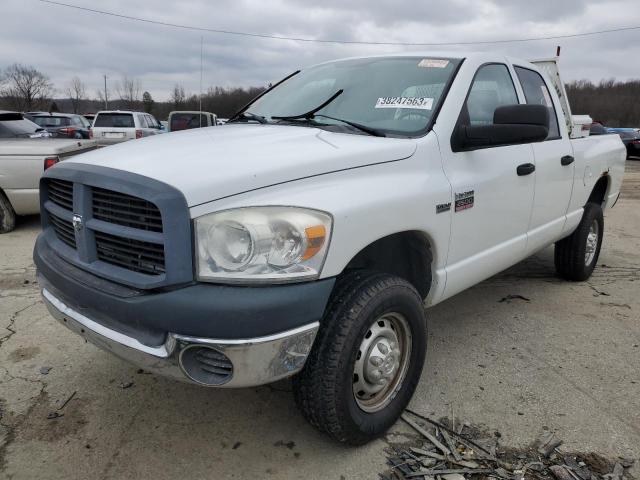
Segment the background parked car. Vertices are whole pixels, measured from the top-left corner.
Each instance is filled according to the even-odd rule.
[[[43,114],[32,115],[31,119],[36,124],[50,132],[53,137],[84,139],[90,139],[90,123],[81,115],[62,113],[47,113]]]
[[[97,113],[91,130],[92,138],[98,141],[98,145],[104,146],[163,133],[160,123],[152,115],[142,112],[114,110],[116,111],[101,111]]]
[[[217,126],[217,116],[214,114],[209,112],[191,111],[174,111],[169,114],[168,121],[170,133],[171,132],[202,127]]]
[[[95,117],[95,114],[93,113],[88,113],[81,115],[91,124],[92,124]]]
[[[616,129],[615,133],[619,135],[623,143],[627,149],[627,157],[640,157],[640,133],[635,129]]]
[[[590,131],[590,135],[601,135],[608,134],[610,133],[606,127],[600,123],[599,122],[595,122],[591,124]]]
[[[38,213],[40,209],[39,194],[39,181],[43,171],[73,156],[96,148],[96,142],[87,140],[43,138],[43,132],[49,135],[43,128],[24,118],[20,112],[0,112],[0,234],[8,232],[14,228],[16,216]]]
[[[0,111],[0,139],[51,137],[51,134],[43,128],[24,117],[22,113],[4,111]]]

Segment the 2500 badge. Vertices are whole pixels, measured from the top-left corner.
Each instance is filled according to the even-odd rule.
[[[470,190],[465,192],[455,194],[455,209],[454,207],[455,212],[459,212],[473,207],[474,203],[474,190]]]

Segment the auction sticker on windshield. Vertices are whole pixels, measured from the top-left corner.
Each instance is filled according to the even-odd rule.
[[[374,108],[399,108],[432,110],[434,98],[422,97],[379,97]]]
[[[424,59],[419,62],[418,66],[424,68],[445,68],[449,65],[449,61],[444,59]]]

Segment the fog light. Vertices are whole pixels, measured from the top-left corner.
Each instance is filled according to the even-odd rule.
[[[215,386],[221,385],[227,382],[232,378],[233,372],[233,366],[229,358],[219,351],[209,346],[197,345],[190,345],[181,351],[180,356],[180,366],[184,373],[193,381],[204,385]]]

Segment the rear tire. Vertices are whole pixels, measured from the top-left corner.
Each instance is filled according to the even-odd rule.
[[[302,372],[293,379],[294,394],[296,402],[306,419],[314,426],[340,442],[356,445],[367,443],[386,432],[397,420],[413,395],[422,371],[426,350],[426,321],[422,299],[414,287],[401,278],[385,274],[356,270],[339,279],[335,287],[313,347]]]
[[[555,244],[554,259],[557,273],[562,277],[571,281],[585,281],[590,277],[597,263],[602,243],[604,224],[603,213],[600,205],[592,202],[586,204],[581,222],[573,233]]]
[[[15,228],[15,223],[16,217],[15,212],[11,204],[7,198],[1,190],[0,193],[0,234],[7,233],[11,231]]]

